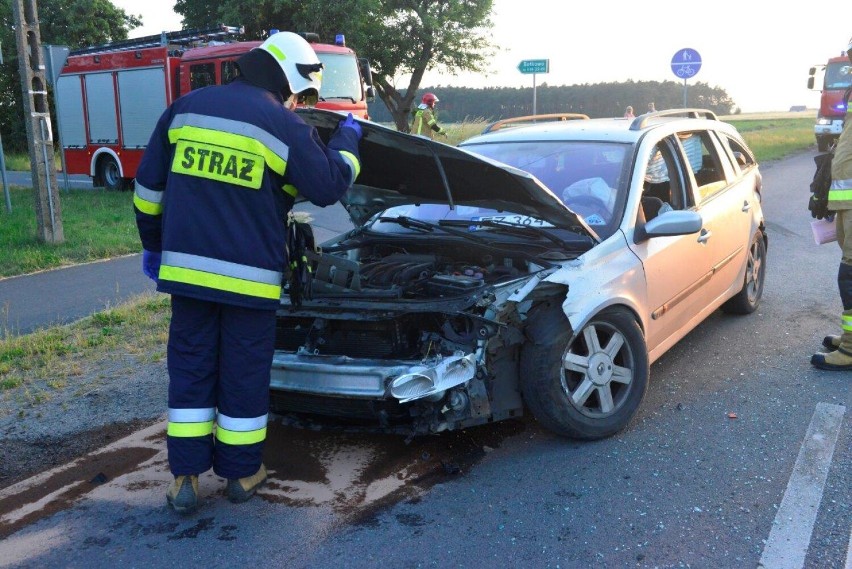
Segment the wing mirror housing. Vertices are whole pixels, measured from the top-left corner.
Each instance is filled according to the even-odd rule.
[[[359,69],[361,73],[364,83],[369,86],[373,86],[373,81],[371,67],[369,61],[365,58],[358,58]]]
[[[640,227],[637,225],[634,240],[637,243],[656,237],[687,235],[696,233],[700,231],[703,225],[703,220],[700,214],[694,211],[675,210],[666,212],[657,216]]]

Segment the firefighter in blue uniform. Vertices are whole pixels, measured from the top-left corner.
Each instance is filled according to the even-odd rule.
[[[198,475],[210,469],[227,480],[226,494],[233,503],[249,499],[268,476],[261,458],[266,432],[271,364],[274,350],[275,320],[286,262],[286,218],[298,194],[320,207],[335,203],[353,183],[360,169],[358,146],[362,128],[349,114],[325,146],[314,129],[292,112],[297,98],[318,98],[323,67],[309,43],[296,34],[279,31],[237,61],[239,76],[230,85],[201,88],[177,99],[160,117],[136,175],[134,203],[137,224],[143,247],[143,272],[156,281],[158,291],[171,294],[172,315],[167,352],[169,379],[167,444],[170,469],[176,479],[167,492],[167,501],[179,514],[195,511],[198,501]]]

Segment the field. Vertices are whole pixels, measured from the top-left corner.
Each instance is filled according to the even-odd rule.
[[[720,116],[719,119],[732,124],[740,131],[760,161],[778,159],[791,152],[814,144],[813,126],[815,121],[816,110],[800,112],[778,112],[756,113]],[[473,136],[481,133],[490,122],[483,120],[441,124],[448,132],[446,142],[454,145]]]

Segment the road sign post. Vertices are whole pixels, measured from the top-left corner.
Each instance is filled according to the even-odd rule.
[[[44,242],[54,244],[65,243],[59,194],[56,190],[56,175],[54,163],[54,150],[47,94],[47,82],[41,42],[36,0],[13,0],[12,4],[15,24],[15,34],[18,51],[18,65],[23,97],[23,108],[27,131],[33,188],[36,195],[36,209],[38,238]]]
[[[673,73],[684,81],[684,94],[683,107],[687,108],[687,80],[697,74],[701,67],[702,62],[699,54],[696,50],[689,48],[682,48],[675,53],[671,61],[671,68]]]
[[[522,60],[517,67],[522,74],[533,74],[533,115],[537,114],[536,74],[541,73],[549,73],[549,59],[532,59],[528,60]]]
[[[2,136],[0,133],[0,174],[2,177],[2,182],[4,189],[7,213],[12,213],[12,207],[10,195],[10,191],[6,171],[4,153],[2,143]]]

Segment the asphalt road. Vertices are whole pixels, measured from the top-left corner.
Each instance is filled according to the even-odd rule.
[[[404,443],[391,437],[302,431],[271,423],[265,460],[275,474],[273,482],[252,501],[236,507],[222,498],[222,482],[211,475],[202,478],[202,508],[193,518],[179,518],[165,508],[163,494],[168,482],[160,424],[63,471],[124,461],[118,474],[102,483],[79,474],[62,506],[0,542],[0,567],[168,566],[203,567],[258,564],[291,567],[565,567],[849,568],[852,519],[852,431],[849,426],[850,374],[812,369],[808,361],[825,333],[837,332],[841,307],[835,287],[839,252],[836,244],[816,246],[811,236],[806,206],[814,154],[808,153],[763,166],[769,245],[766,289],[761,310],[745,318],[714,314],[652,366],[649,392],[631,427],[616,436],[589,444],[562,439],[543,430],[532,420],[496,424]],[[22,495],[62,473],[53,473],[5,490]],[[47,506],[43,502],[23,505],[16,514],[21,520]]]
[[[83,175],[66,175],[61,172],[57,174],[57,187],[61,190],[68,188],[78,189],[79,188],[92,188],[92,181],[91,177]],[[6,171],[8,184],[10,185],[31,186],[31,173],[20,171]]]

